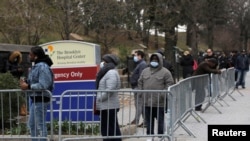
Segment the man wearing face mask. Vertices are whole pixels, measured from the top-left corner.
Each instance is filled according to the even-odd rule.
[[[150,59],[150,63],[149,67],[145,68],[142,72],[138,81],[138,89],[141,90],[167,90],[169,86],[174,84],[174,81],[170,71],[167,69],[163,67],[163,60],[162,55],[158,53],[155,53],[151,55]],[[147,129],[146,131],[148,135],[150,135],[154,134],[154,120],[156,119],[158,123],[158,134],[163,134],[164,132],[164,115],[166,100],[167,96],[166,93],[143,93],[143,95],[145,102],[143,103],[145,107],[145,117],[147,124]]]
[[[143,51],[139,50],[138,50],[134,53],[134,57],[133,59],[136,64],[136,68],[133,71],[132,75],[130,79],[130,82],[132,89],[138,89],[138,80],[141,73],[147,66],[147,64],[145,60],[144,59],[145,55]],[[135,111],[135,117],[133,121],[129,124],[137,124],[139,127],[146,126],[146,124],[144,121],[143,123],[139,125],[140,116],[142,115],[143,120],[144,119],[143,108],[142,106],[143,102],[142,95],[137,93],[134,93],[134,97]]]

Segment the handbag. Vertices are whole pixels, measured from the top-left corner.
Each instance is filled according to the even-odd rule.
[[[94,100],[93,109],[94,116],[95,115],[100,115],[100,110],[97,110],[96,107],[96,100]]]

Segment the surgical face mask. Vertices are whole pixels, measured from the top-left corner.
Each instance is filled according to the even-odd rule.
[[[138,62],[138,57],[136,56],[133,57],[134,62]]]
[[[155,68],[159,66],[159,63],[154,61],[152,61],[151,60],[150,65]]]
[[[100,68],[103,68],[104,66],[104,62],[101,62],[100,64]]]

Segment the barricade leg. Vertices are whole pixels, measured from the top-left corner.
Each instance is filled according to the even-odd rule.
[[[208,108],[209,107],[211,106],[217,110],[221,115],[222,113],[218,108],[214,106],[215,105],[210,102],[208,102],[208,103],[205,107],[201,112],[204,113]]]

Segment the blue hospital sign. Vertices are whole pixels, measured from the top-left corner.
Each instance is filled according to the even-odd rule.
[[[92,119],[99,120],[92,114],[93,104],[93,95],[89,95],[81,94],[74,95],[65,93],[65,91],[70,90],[88,90],[95,89],[95,78],[97,73],[99,69],[99,64],[101,60],[100,49],[100,45],[90,43],[77,41],[68,40],[59,41],[51,42],[40,45],[44,50],[46,54],[50,56],[53,61],[52,69],[54,74],[55,86],[53,93],[53,119],[56,120],[59,116],[60,110],[62,114],[62,120],[68,120],[75,121],[79,120],[83,121],[94,120]],[[60,103],[60,98],[62,98],[63,105],[61,110],[59,105]],[[48,115],[48,121],[50,118]],[[86,104],[87,106],[82,107]],[[77,105],[75,104],[81,102]]]

